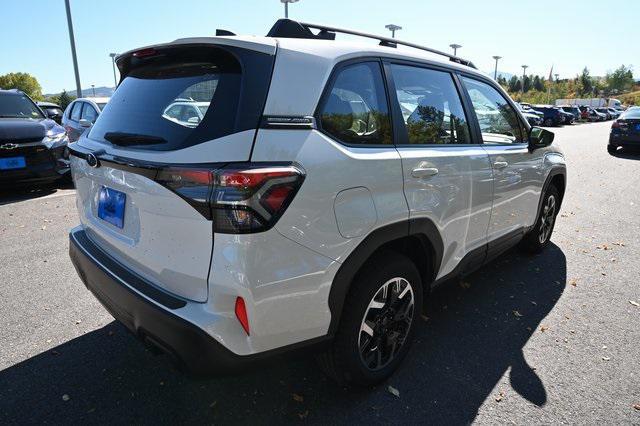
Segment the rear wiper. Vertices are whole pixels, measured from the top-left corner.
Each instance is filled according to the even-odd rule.
[[[124,146],[152,144],[160,144],[167,143],[167,140],[161,137],[148,135],[131,133],[119,132],[108,132],[104,135],[104,139],[114,144]]]

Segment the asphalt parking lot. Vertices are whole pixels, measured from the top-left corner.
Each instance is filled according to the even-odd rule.
[[[343,389],[322,376],[311,358],[279,360],[239,376],[205,380],[189,378],[174,370],[166,357],[150,353],[120,326],[83,287],[68,258],[67,231],[77,223],[73,188],[7,192],[0,194],[0,316],[0,423],[236,423],[269,424],[295,422],[331,424],[360,423],[400,423],[467,424],[523,423],[640,424],[640,261],[640,154],[607,155],[606,144],[610,122],[552,129],[568,160],[568,189],[549,250],[533,258],[513,251],[458,283],[453,283],[434,295],[428,319],[423,317],[417,342],[399,371],[386,384],[370,389]],[[398,390],[399,397],[389,392],[389,385]]]

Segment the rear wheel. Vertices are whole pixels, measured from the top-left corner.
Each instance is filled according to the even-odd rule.
[[[539,253],[548,245],[555,225],[555,221],[560,207],[560,199],[559,192],[554,185],[550,185],[544,195],[540,212],[536,224],[524,237],[522,243],[522,247],[527,251],[531,253]]]
[[[350,383],[360,385],[369,385],[382,381],[392,374],[406,355],[413,338],[417,318],[420,314],[422,307],[422,287],[419,273],[414,264],[407,258],[394,252],[386,252],[376,257],[366,264],[353,283],[344,305],[340,326],[335,337],[333,347],[318,357],[321,368],[331,377],[341,384]]]
[[[552,118],[546,118],[544,121],[544,125],[547,127],[552,127],[554,123]]]

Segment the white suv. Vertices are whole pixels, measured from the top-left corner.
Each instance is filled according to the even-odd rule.
[[[280,20],[266,37],[223,36],[183,39],[122,54],[116,60],[123,77],[110,102],[91,129],[70,147],[81,224],[70,232],[70,255],[81,279],[110,312],[139,337],[173,355],[181,365],[196,373],[225,372],[277,353],[317,344],[321,365],[338,381],[367,385],[390,376],[407,352],[424,302],[434,287],[457,275],[468,273],[518,243],[535,252],[547,246],[565,190],[566,170],[563,154],[551,145],[553,133],[529,126],[505,91],[466,61],[431,49],[374,36],[380,44],[334,41],[335,33],[350,31]],[[163,113],[180,98],[206,105],[201,121],[186,126]]]

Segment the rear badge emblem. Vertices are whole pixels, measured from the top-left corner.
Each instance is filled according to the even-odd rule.
[[[96,168],[100,166],[99,161],[96,156],[92,153],[89,153],[87,156],[86,160],[89,166],[93,168]]]

